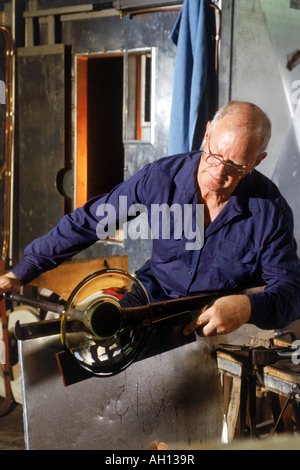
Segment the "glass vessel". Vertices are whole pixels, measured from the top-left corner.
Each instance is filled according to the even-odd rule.
[[[122,371],[132,363],[139,353],[143,345],[151,325],[151,310],[149,297],[145,289],[138,279],[123,271],[110,269],[97,272],[87,277],[74,289],[66,303],[61,322],[61,338],[63,346],[68,349],[82,367],[90,371],[95,375],[105,376],[114,375]]]

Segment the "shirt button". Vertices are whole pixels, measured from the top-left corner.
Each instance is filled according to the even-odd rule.
[[[190,275],[194,272],[191,270],[192,269],[188,270],[188,274],[190,274]]]

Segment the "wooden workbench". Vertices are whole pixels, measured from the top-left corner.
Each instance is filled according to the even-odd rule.
[[[255,400],[257,387],[263,388],[267,392],[271,392],[279,397],[288,397],[293,391],[295,387],[300,386],[300,365],[294,364],[290,358],[281,360],[271,365],[265,366],[253,366],[249,361],[246,353],[235,351],[229,352],[221,349],[217,351],[217,364],[223,380],[225,405],[225,413],[227,417],[228,437],[229,442],[234,439],[238,425],[238,419],[240,416],[240,424],[239,435],[243,437],[243,431],[241,428],[245,425],[246,407],[251,403],[253,407],[252,415],[255,415]],[[230,391],[226,381],[227,376],[231,378],[231,384]],[[296,400],[300,401],[299,395],[295,394],[294,396]],[[255,423],[253,422],[254,429],[252,433],[255,433]]]

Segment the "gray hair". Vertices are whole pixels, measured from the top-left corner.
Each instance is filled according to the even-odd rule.
[[[268,117],[259,107],[252,103],[240,101],[231,101],[217,111],[211,122],[211,134],[219,121],[227,115],[234,115],[241,116],[241,122],[238,126],[243,127],[251,134],[255,134],[261,138],[261,144],[259,154],[263,153],[266,149],[271,137],[271,132],[272,128],[270,119]]]

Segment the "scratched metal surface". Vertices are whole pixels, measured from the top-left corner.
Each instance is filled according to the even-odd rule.
[[[58,45],[52,48],[52,52],[44,55],[29,55],[19,51],[18,62],[19,115],[19,144],[18,177],[15,187],[15,191],[18,195],[18,225],[19,257],[22,258],[24,248],[35,238],[44,235],[57,223],[63,214],[63,199],[57,188],[57,174],[64,166],[64,97],[65,75],[63,66],[65,58],[64,49]],[[38,86],[33,86],[34,80],[37,80]]]
[[[56,362],[55,353],[61,350],[59,336],[19,342],[19,346],[22,382],[26,450],[75,449],[129,450],[149,449],[152,441],[164,441],[176,448],[189,447],[194,448],[202,442],[219,439],[221,435],[222,413],[222,406],[220,382],[216,361],[206,341],[199,339],[191,343],[161,354],[136,362],[120,374],[106,378],[94,377],[64,388]]]

